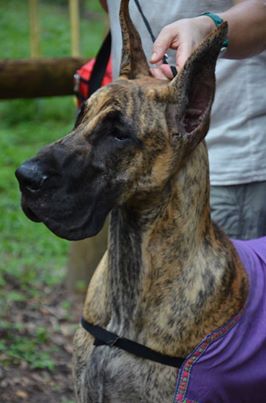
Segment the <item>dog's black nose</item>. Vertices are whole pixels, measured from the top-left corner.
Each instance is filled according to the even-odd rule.
[[[19,182],[21,189],[22,190],[26,189],[28,191],[33,193],[39,191],[42,187],[44,183],[48,178],[48,177],[49,176],[44,173],[42,168],[38,162],[39,161],[33,160],[29,160],[24,163],[16,170],[15,174]]]

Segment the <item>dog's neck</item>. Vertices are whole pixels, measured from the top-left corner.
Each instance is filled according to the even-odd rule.
[[[114,210],[111,217],[108,266],[110,286],[111,318],[112,329],[124,335],[142,341],[152,347],[168,354],[185,354],[210,331],[223,323],[240,310],[244,303],[246,294],[243,290],[246,284],[245,276],[240,263],[228,239],[212,223],[210,218],[209,197],[208,162],[205,145],[201,144],[183,167],[169,182],[161,192],[142,203],[132,203]],[[159,344],[149,334],[149,320],[146,316],[155,309],[159,310],[154,318],[158,323],[158,330],[170,340],[173,334],[175,346],[173,352],[170,341],[164,352],[160,346],[161,340],[157,337]],[[175,310],[175,315],[170,315],[172,319],[172,329],[167,323],[168,317],[163,307]],[[150,324],[150,329],[156,328],[155,324]],[[193,329],[197,322],[196,331]]]

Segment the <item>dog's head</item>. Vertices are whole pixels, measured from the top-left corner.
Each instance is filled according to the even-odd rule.
[[[207,133],[210,113],[215,87],[215,63],[226,33],[225,24],[211,34],[191,56],[180,74],[170,82],[154,79],[151,75],[142,48],[139,36],[131,22],[128,11],[128,0],[122,0],[120,16],[123,38],[123,47],[121,69],[119,79],[99,90],[84,104],[73,131],[62,139],[42,149],[37,156],[23,163],[16,172],[22,194],[22,207],[27,216],[34,221],[42,221],[52,231],[59,236],[72,240],[82,239],[96,234],[102,227],[106,217],[112,208],[128,203],[152,201],[155,194],[162,191],[169,179],[178,169]]]

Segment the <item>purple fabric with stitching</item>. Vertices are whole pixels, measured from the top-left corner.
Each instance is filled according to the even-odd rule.
[[[239,319],[231,327],[227,324],[216,332],[220,336],[209,342],[210,335],[200,344],[188,358],[179,373],[175,397],[176,402],[188,399],[203,403],[266,403],[266,397],[266,237],[248,241],[233,241],[242,262],[246,269],[249,279],[249,294],[247,302]]]

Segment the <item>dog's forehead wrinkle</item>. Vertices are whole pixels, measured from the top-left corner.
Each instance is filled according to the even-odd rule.
[[[134,85],[128,86],[123,83],[121,86],[119,83],[109,84],[106,90],[96,93],[93,104],[90,100],[88,107],[80,127],[87,132],[87,134],[91,133],[99,126],[106,126],[110,118],[111,123],[115,117],[116,122],[115,123],[120,126],[133,126],[137,126],[137,121],[140,114],[141,106],[140,108],[139,102],[140,98],[143,98],[143,92],[139,87]]]
[[[99,110],[98,110],[96,114],[93,114],[85,120],[81,124],[78,129],[80,129],[80,133],[87,137],[91,136],[99,127],[106,127],[106,125],[111,117],[111,115],[114,115],[115,113],[119,114],[120,110],[108,104],[104,106],[106,107]]]
[[[152,112],[155,116],[158,109],[164,110],[165,105],[165,96],[160,100],[161,95],[160,90],[162,88],[167,88],[167,84],[161,81],[164,81],[151,78],[144,78],[146,79],[128,80],[119,79],[97,91],[87,102],[84,112],[83,121],[86,121],[91,127],[91,123],[97,115],[103,117],[102,112],[108,113],[112,110],[117,111],[121,111],[122,115],[130,118],[134,118],[135,122],[140,116],[144,116],[147,112],[150,117]],[[152,108],[149,104],[153,104]],[[157,105],[157,109],[153,107]]]

